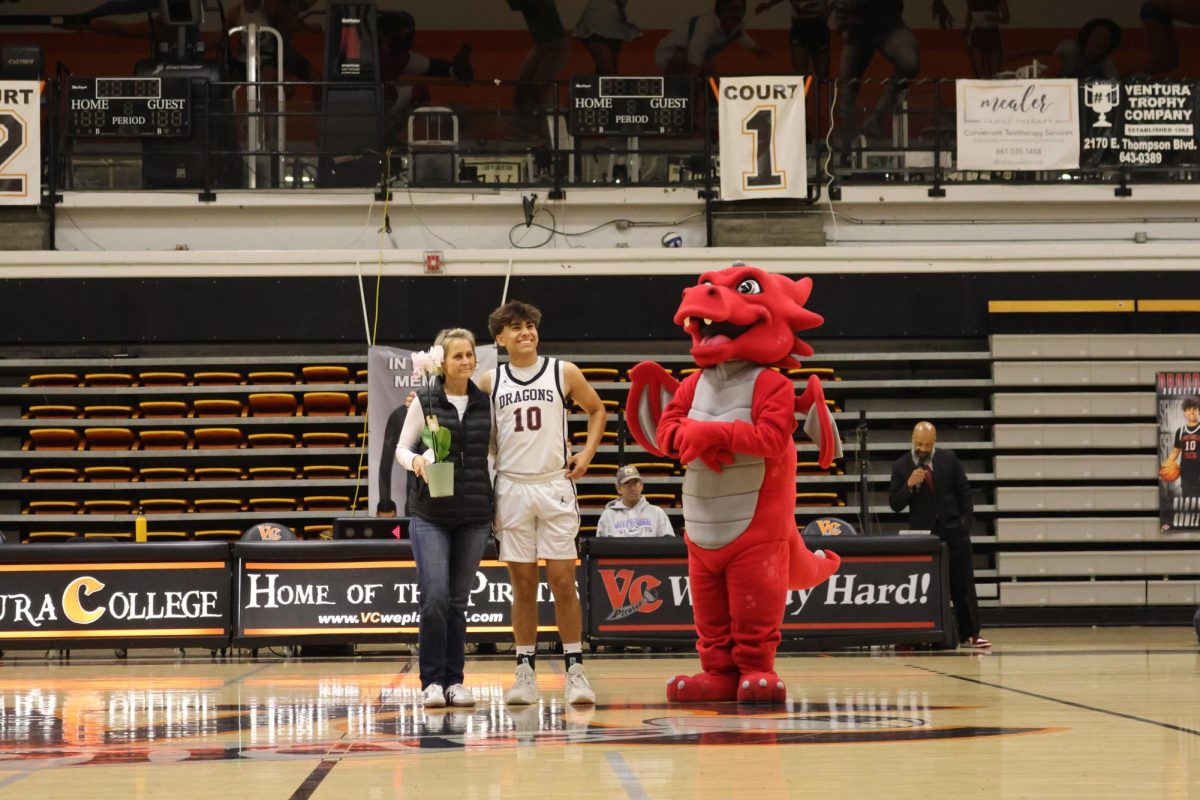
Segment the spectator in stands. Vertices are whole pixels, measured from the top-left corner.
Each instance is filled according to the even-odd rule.
[[[697,76],[714,74],[714,58],[735,41],[765,61],[770,52],[754,41],[744,29],[743,22],[746,10],[745,0],[716,0],[713,12],[691,17],[685,25],[672,31],[661,40],[655,51],[655,62],[664,75],[682,75]]]
[[[522,14],[534,43],[526,54],[516,77],[517,85],[514,94],[514,107],[517,114],[517,126],[540,138],[548,136],[548,127],[537,115],[544,109],[554,90],[553,82],[557,80],[565,68],[570,56],[570,45],[554,0],[506,0],[509,8]]]
[[[457,80],[468,81],[473,78],[473,68],[470,62],[472,46],[464,42],[451,60],[425,56],[412,50],[417,29],[414,17],[406,11],[382,12],[378,16],[381,45],[380,50],[380,73],[390,104],[387,115],[390,129],[398,129],[407,110],[430,99],[428,86],[401,83],[402,76],[452,77]]]
[[[829,75],[831,34],[827,21],[830,11],[829,0],[790,0],[792,24],[789,37],[792,62],[794,73],[804,75],[812,74],[817,81],[824,81]],[[756,5],[756,14],[761,14],[784,0],[767,0]]]
[[[889,492],[889,503],[894,512],[909,508],[909,527],[915,530],[929,530],[947,544],[950,585],[960,646],[971,648],[989,648],[992,644],[980,635],[979,612],[974,580],[971,534],[974,520],[970,486],[963,467],[952,450],[936,448],[936,429],[931,422],[922,421],[915,426],[912,435],[912,450],[893,462]]]
[[[1147,0],[1141,7],[1141,18],[1145,30],[1148,49],[1148,59],[1132,71],[1140,73],[1158,74],[1171,71],[1178,66],[1179,54],[1174,27],[1175,20],[1194,25],[1200,25],[1200,0]]]
[[[464,685],[466,616],[469,594],[492,526],[493,496],[488,457],[491,423],[491,399],[470,380],[476,366],[475,341],[471,332],[459,327],[440,331],[434,344],[444,348],[444,360],[427,393],[411,398],[395,454],[396,460],[416,478],[407,482],[407,509],[411,519],[409,528],[420,593],[419,666],[425,707],[474,706],[473,692]],[[436,417],[439,424],[452,432],[447,460],[454,465],[454,493],[449,497],[430,497],[425,468],[433,459],[432,451],[416,452],[427,415]]]
[[[597,75],[618,75],[618,63],[621,49],[624,44],[642,36],[639,28],[628,21],[626,14],[627,0],[588,0],[582,16],[571,34],[582,41],[594,60]]]
[[[841,99],[838,124],[843,127],[839,140],[847,144],[859,135],[877,137],[883,133],[883,117],[893,111],[898,104],[909,80],[917,75],[920,67],[919,46],[915,35],[903,20],[903,0],[834,0],[838,24],[843,41],[838,86]],[[894,69],[875,107],[860,127],[856,126],[856,101],[861,88],[862,78],[877,50],[892,65]]]
[[[609,502],[600,517],[596,536],[601,537],[651,537],[674,536],[674,531],[666,514],[663,510],[649,503],[642,495],[644,485],[638,469],[630,464],[619,468],[616,474],[616,484],[620,498]]]
[[[964,27],[964,36],[967,41],[968,54],[974,75],[977,79],[991,79],[1000,69],[1003,56],[1000,26],[1011,21],[1008,0],[966,0],[967,12]],[[953,28],[954,18],[942,0],[934,0],[933,15],[943,30]]]
[[[1075,40],[1065,40],[1059,44],[1053,53],[1061,60],[1060,77],[1081,79],[1119,79],[1119,72],[1111,55],[1121,42],[1121,27],[1114,21],[1107,18],[1095,18],[1084,24]]]

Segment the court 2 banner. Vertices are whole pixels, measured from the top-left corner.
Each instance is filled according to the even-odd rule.
[[[1132,167],[1195,164],[1200,158],[1197,142],[1196,115],[1200,85],[1194,82],[1144,82],[1088,81],[1080,85],[1082,112],[1082,162],[1084,166],[1111,165],[1128,165]]]
[[[957,106],[957,170],[992,171],[1077,169],[1080,165],[1078,82],[1074,79],[1032,79],[1028,80],[956,80]]]
[[[368,352],[368,444],[369,506],[371,515],[394,511],[403,517],[405,508],[407,472],[395,460],[395,449],[406,413],[405,400],[410,391],[424,391],[425,377],[413,377],[412,350],[374,345]],[[473,378],[478,381],[481,375],[497,366],[497,349],[493,344],[476,347],[477,368]]]
[[[0,81],[0,205],[38,205],[41,200],[41,117],[40,110],[41,84],[37,81]]]
[[[803,76],[752,76],[720,79],[718,92],[720,179],[721,200],[737,200],[771,198],[807,198],[807,160],[804,81]]]
[[[1189,532],[1200,531],[1200,369],[1196,372],[1161,372],[1156,375],[1156,393],[1158,421],[1159,489],[1160,526],[1163,532]]]

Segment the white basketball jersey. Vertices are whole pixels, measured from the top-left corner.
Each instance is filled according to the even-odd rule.
[[[502,474],[526,476],[543,475],[565,470],[568,454],[566,401],[563,389],[562,363],[554,358],[540,357],[533,366],[521,369],[506,363],[497,369],[492,396],[492,407],[496,430],[496,471]]]

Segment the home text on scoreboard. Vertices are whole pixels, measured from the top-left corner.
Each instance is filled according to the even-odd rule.
[[[191,108],[189,80],[181,78],[134,77],[73,77],[69,80],[68,103],[70,135],[77,137],[181,137],[190,135]]]
[[[621,135],[625,136],[688,135],[693,132],[692,79],[685,76],[626,77],[622,76],[578,76],[570,80],[568,125],[571,135]]]

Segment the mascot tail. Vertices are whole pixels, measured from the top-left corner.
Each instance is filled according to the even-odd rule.
[[[827,579],[839,569],[842,560],[837,554],[827,550],[814,553],[808,549],[800,535],[798,533],[789,540],[789,572],[788,589],[793,590],[807,589],[818,585]]]

